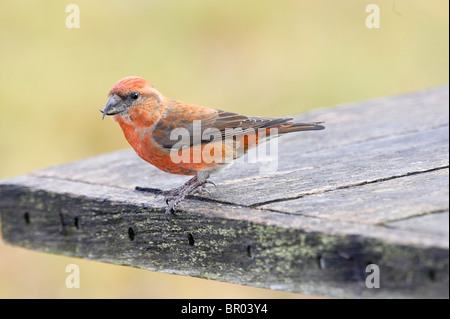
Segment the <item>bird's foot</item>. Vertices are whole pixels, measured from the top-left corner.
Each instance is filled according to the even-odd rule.
[[[204,179],[200,179],[196,176],[195,176],[189,180],[183,185],[180,187],[175,188],[167,191],[163,191],[164,198],[166,202],[167,206],[165,213],[168,219],[174,214],[176,207],[185,197],[199,191],[203,191],[206,184],[209,183],[215,184]]]

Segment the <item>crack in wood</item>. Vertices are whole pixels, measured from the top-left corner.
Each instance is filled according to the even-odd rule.
[[[380,226],[381,226],[389,228],[396,228],[389,225],[388,224],[393,222],[402,221],[403,221],[419,217],[424,216],[442,213],[449,212],[449,207],[445,207],[447,208],[438,209],[427,212],[421,213],[416,214],[401,218],[393,219],[388,221],[377,223],[376,223],[373,225]]]
[[[287,201],[299,199],[308,196],[325,193],[338,190],[347,189],[360,186],[382,182],[405,177],[432,172],[449,168],[449,164],[445,166],[442,166],[434,168],[419,171],[409,172],[402,174],[390,176],[362,182],[334,187],[317,191],[304,193],[296,196],[276,199],[252,204],[247,207],[251,208],[256,208],[265,205],[274,203]]]

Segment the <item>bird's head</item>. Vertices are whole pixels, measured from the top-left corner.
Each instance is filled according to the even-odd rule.
[[[161,106],[161,101],[163,97],[153,86],[144,79],[136,76],[130,76],[122,79],[115,84],[110,91],[108,101],[102,112],[103,113],[102,120],[107,115],[120,115],[121,117],[125,117],[129,116],[130,111],[139,107],[142,108],[147,108],[149,112],[153,111],[152,108],[157,108]]]

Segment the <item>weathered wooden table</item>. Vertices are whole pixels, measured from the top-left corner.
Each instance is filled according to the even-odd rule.
[[[36,250],[146,269],[282,290],[335,297],[449,297],[449,90],[446,86],[403,95],[315,111],[298,117],[302,121],[326,121],[326,130],[291,134],[278,139],[278,170],[269,174],[259,174],[268,163],[237,163],[229,169],[212,177],[218,188],[210,187],[211,194],[194,196],[182,203],[171,224],[164,216],[165,202],[155,189],[168,189],[182,184],[187,178],[166,174],[139,159],[132,150],[121,151],[34,172],[30,174],[4,180],[0,184],[0,209],[3,240],[7,243]],[[134,190],[136,186],[151,188],[146,192]]]

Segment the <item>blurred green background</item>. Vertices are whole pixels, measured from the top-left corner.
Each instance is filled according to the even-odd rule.
[[[28,173],[33,170],[128,147],[119,127],[111,120],[101,121],[100,109],[104,107],[109,89],[122,77],[136,75],[144,77],[165,95],[176,99],[251,115],[280,116],[300,113],[314,108],[402,93],[448,83],[449,53],[449,2],[445,0],[363,1],[359,0],[337,1],[262,0],[108,1],[33,1],[1,0],[0,9],[0,178]],[[300,298],[306,296],[170,275],[27,251],[0,243],[0,298],[21,297],[120,297],[197,298],[205,297]],[[81,289],[65,288],[65,266],[70,263],[79,264],[81,272]],[[380,7],[380,29],[366,28],[366,5],[374,3]],[[80,29],[66,28],[66,5],[76,3],[80,10]]]

